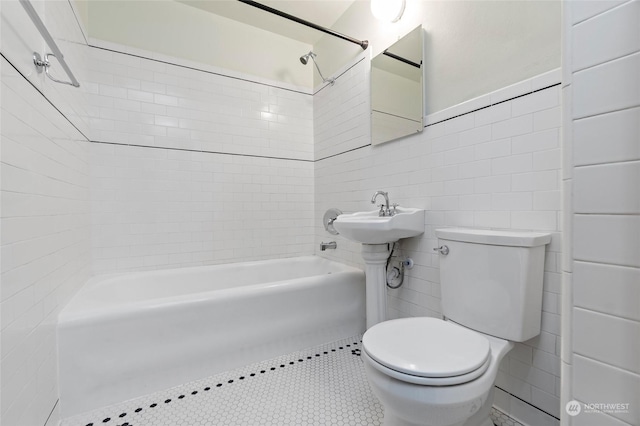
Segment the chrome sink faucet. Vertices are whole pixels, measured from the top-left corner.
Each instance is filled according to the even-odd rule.
[[[395,212],[392,213],[389,203],[388,193],[383,191],[376,191],[371,200],[371,203],[374,204],[376,203],[376,200],[379,195],[383,196],[385,200],[385,204],[380,204],[380,208],[379,215],[381,217],[388,216],[392,216]],[[394,205],[394,209],[395,211],[395,207]]]

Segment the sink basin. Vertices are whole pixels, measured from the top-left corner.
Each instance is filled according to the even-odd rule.
[[[333,223],[334,228],[344,237],[350,240],[366,244],[384,244],[394,242],[403,238],[407,238],[419,235],[423,233],[425,229],[425,211],[421,209],[405,208],[397,207],[397,213],[393,216],[380,217],[377,210],[347,214],[342,214],[338,216]]]

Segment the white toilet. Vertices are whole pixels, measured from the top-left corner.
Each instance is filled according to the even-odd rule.
[[[500,362],[513,347],[513,343],[527,340],[539,334],[540,328],[545,246],[551,239],[550,234],[450,228],[435,230],[440,243],[440,272],[443,320],[425,317],[391,320],[374,325],[363,336],[363,360],[369,383],[384,407],[384,426],[420,425],[439,426],[493,426],[489,416],[493,400],[493,390]]]

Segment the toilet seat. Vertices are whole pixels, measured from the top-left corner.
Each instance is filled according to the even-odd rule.
[[[445,386],[466,383],[482,375],[488,369],[491,353],[489,340],[481,334],[450,322],[434,318],[421,317],[392,320],[377,324],[366,332],[363,338],[363,348],[365,353],[373,362],[375,368],[388,375],[407,382],[435,386]]]

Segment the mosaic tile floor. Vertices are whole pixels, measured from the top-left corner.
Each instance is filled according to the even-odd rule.
[[[495,426],[526,426],[510,417],[506,414],[502,412],[494,407],[492,407],[491,414],[491,419]]]
[[[381,425],[383,414],[382,407],[369,388],[360,356],[361,335],[351,338],[300,351],[237,369],[73,417],[63,421],[61,426],[113,426],[157,426],[270,425]]]
[[[378,426],[382,424],[383,408],[369,388],[360,356],[361,336],[350,338],[253,364],[121,403],[102,408],[63,420],[61,426],[203,426],[226,425],[351,425]],[[519,425],[502,413],[494,409],[491,418],[498,426]]]

